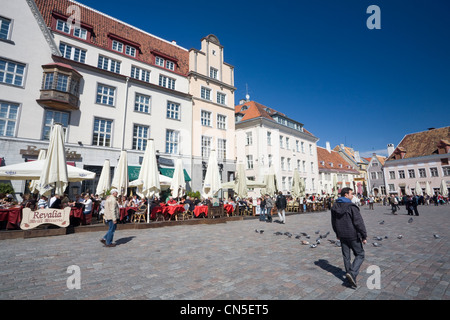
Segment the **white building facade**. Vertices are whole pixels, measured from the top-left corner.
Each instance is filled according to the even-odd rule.
[[[269,168],[273,167],[277,180],[277,189],[286,194],[291,190],[294,169],[298,169],[300,176],[305,180],[306,193],[313,194],[319,192],[319,175],[316,149],[318,138],[313,135],[303,128],[303,124],[289,118],[285,115],[253,101],[241,101],[240,105],[236,106],[236,151],[238,163],[245,163],[247,179],[262,182],[265,174],[269,174]]]

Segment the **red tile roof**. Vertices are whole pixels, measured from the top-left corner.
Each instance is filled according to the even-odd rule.
[[[328,172],[332,171],[342,173],[360,174],[357,170],[352,169],[350,165],[337,151],[331,150],[331,152],[324,148],[317,146],[317,151],[318,163],[319,171],[328,171]],[[333,164],[331,167],[331,163]]]
[[[404,153],[403,159],[412,158],[426,156],[439,153],[438,146],[449,145],[450,137],[450,126],[446,127],[440,128],[409,134],[407,134],[402,140],[393,153],[389,157],[387,161],[395,159],[395,156]]]
[[[244,103],[236,106],[235,107],[235,112],[243,115],[242,121],[248,120],[261,117],[275,121],[273,118],[274,115],[280,115],[284,117],[288,118],[286,115],[271,108],[265,106],[257,102],[253,101],[248,101]],[[303,127],[303,132],[312,136],[314,135]]]
[[[183,75],[187,75],[189,68],[189,52],[185,49],[179,47],[139,29],[131,26],[107,15],[103,14],[80,3],[64,0],[34,0],[44,19],[48,27],[52,27],[52,15],[57,14],[60,16],[70,17],[67,12],[67,8],[72,5],[77,5],[80,9],[81,22],[82,26],[87,26],[93,30],[93,36],[87,41],[104,49],[111,50],[110,45],[110,37],[113,36],[117,38],[125,39],[131,43],[138,45],[141,53],[137,59],[148,64],[154,65],[155,61],[155,55],[159,52],[175,61],[178,67],[177,72]]]

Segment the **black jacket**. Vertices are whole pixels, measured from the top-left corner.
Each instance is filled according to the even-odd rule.
[[[333,229],[336,234],[337,238],[347,240],[354,240],[358,239],[365,240],[367,237],[367,233],[364,222],[361,215],[358,207],[349,200],[344,200],[343,198],[339,198],[334,204],[331,210],[331,220]]]
[[[286,197],[283,195],[278,195],[276,199],[276,204],[275,202],[277,209],[285,209],[287,204]]]

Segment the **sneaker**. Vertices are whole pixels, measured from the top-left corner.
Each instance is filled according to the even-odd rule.
[[[110,244],[108,245],[109,244],[105,244],[105,247],[114,247],[117,245],[113,243]]]
[[[106,244],[106,240],[104,239],[100,239],[100,242],[104,244],[105,246]]]
[[[351,274],[347,273],[345,274],[347,275],[345,275],[347,279],[350,283],[352,287],[357,287],[356,281],[355,280],[352,276]]]

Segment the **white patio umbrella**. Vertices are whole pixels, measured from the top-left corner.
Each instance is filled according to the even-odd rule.
[[[338,196],[337,178],[336,174],[334,174],[333,177],[333,194],[335,198]]]
[[[129,184],[128,177],[128,169],[127,152],[123,150],[122,149],[120,156],[117,166],[114,173],[114,177],[112,183],[111,182],[111,187],[117,189],[119,195],[126,195],[127,193],[127,189]]]
[[[212,197],[217,194],[218,191],[222,188],[221,184],[221,180],[220,173],[218,167],[217,157],[215,149],[212,149],[209,157],[205,179],[203,184],[202,195],[205,198]]]
[[[273,166],[269,168],[269,173],[265,175],[264,180],[265,185],[261,191],[262,194],[267,194],[271,196],[273,196],[277,191],[276,177]]]
[[[440,188],[440,192],[443,197],[447,197],[448,195],[448,188],[445,180],[442,179],[441,181]]]
[[[31,193],[37,193],[39,192],[38,185],[39,185],[38,182],[40,181],[36,180],[31,180],[29,187]],[[38,156],[37,160],[45,160],[46,156],[46,151],[47,150],[41,149]]]
[[[0,180],[35,180],[39,181],[41,173],[43,169],[45,160],[35,160],[37,161],[24,162],[16,164],[0,167]],[[90,171],[79,168],[71,165],[67,165],[68,178],[69,182],[80,182],[85,180],[94,179],[96,175],[95,173]]]
[[[172,197],[176,198],[181,197],[184,195],[186,188],[186,184],[183,167],[182,159],[177,159],[175,164],[175,168],[174,171],[170,188],[172,191]]]
[[[63,195],[65,190],[69,183],[64,142],[64,134],[62,126],[60,123],[55,123],[50,134],[50,140],[46,158],[41,172],[38,189],[41,194],[46,195],[50,194],[51,190],[55,188],[55,194]]]
[[[433,193],[430,185],[428,181],[426,181],[426,189],[425,191],[427,195],[431,196]]]
[[[243,198],[247,197],[248,193],[247,178],[245,172],[245,168],[243,163],[239,163],[237,166],[237,169],[234,189],[235,193],[241,198]]]
[[[139,174],[138,179],[129,184],[137,187],[137,194],[141,197],[145,197],[148,199],[161,191],[160,176],[157,163],[155,148],[153,139],[148,139],[141,168]],[[147,223],[151,222],[150,221],[150,204],[147,205]]]
[[[419,196],[422,196],[423,194],[422,188],[421,187],[419,181],[416,181],[415,188],[415,194]]]
[[[111,188],[111,183],[110,164],[110,160],[106,159],[103,166],[97,186],[96,193],[97,194],[101,197],[105,195],[107,191]]]
[[[302,198],[306,196],[305,190],[306,190],[305,182],[304,178],[301,178],[300,176],[299,183],[299,190],[300,192],[299,197],[301,197]]]
[[[294,172],[292,181],[291,192],[292,196],[296,199],[296,198],[300,197],[301,190],[300,179],[301,181],[300,175],[297,169],[295,169]]]

